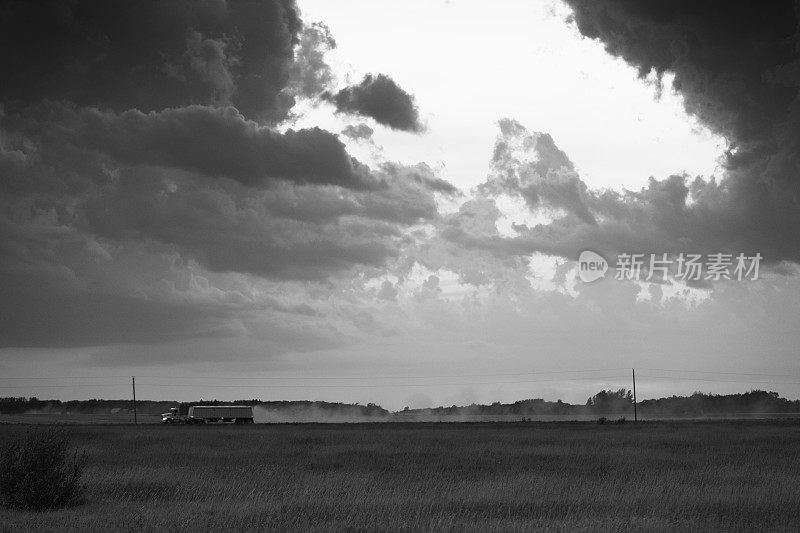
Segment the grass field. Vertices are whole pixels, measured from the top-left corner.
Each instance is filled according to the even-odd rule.
[[[0,530],[148,531],[249,530],[569,530],[800,530],[800,424],[795,422],[719,421],[714,422],[660,422],[602,426],[590,423],[269,425],[200,427],[126,426],[72,426],[64,428],[90,457],[84,479],[87,491],[85,505],[48,512],[0,511]],[[0,426],[0,442],[29,429],[21,424]]]

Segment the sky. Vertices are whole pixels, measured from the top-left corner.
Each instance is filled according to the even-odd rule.
[[[580,403],[601,389],[630,387],[630,369],[636,367],[639,398],[770,389],[790,398],[800,398],[799,364],[800,270],[798,15],[791,3],[692,2],[673,0],[652,5],[620,0],[504,2],[494,8],[464,0],[425,2],[286,0],[115,3],[98,1],[54,2],[39,10],[20,0],[0,7],[0,41],[11,53],[0,60],[0,279],[0,395],[66,399],[127,398],[135,374],[138,398],[183,400],[249,398],[377,403],[391,409],[540,398]],[[603,278],[583,282],[579,255],[588,249],[607,262]],[[705,269],[695,280],[681,271],[682,258],[699,255]],[[624,253],[643,260],[641,277],[624,270]],[[713,254],[726,254],[725,276],[711,274]],[[667,260],[665,273],[648,268],[651,257]],[[738,256],[752,268],[736,272]]]

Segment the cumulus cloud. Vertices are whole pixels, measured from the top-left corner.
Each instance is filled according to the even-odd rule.
[[[495,145],[491,164],[495,174],[482,189],[486,191],[511,191],[522,196],[531,209],[536,209],[541,206],[563,209],[574,215],[587,224],[596,224],[595,220],[587,205],[587,187],[580,179],[572,163],[564,152],[558,149],[550,135],[541,133],[529,134],[525,128],[517,122],[509,119],[504,119],[499,122],[501,137]]]
[[[324,23],[317,22],[310,25],[304,26],[300,36],[300,41],[295,56],[290,84],[296,94],[309,98],[316,98],[333,84],[335,77],[325,58],[327,52],[336,48],[336,43],[329,29]]]
[[[582,250],[590,249],[612,256],[622,252],[645,253],[761,253],[768,264],[779,264],[781,260],[798,261],[797,235],[792,229],[800,225],[800,214],[793,196],[770,195],[768,205],[757,197],[762,184],[742,169],[729,169],[722,181],[676,174],[661,180],[650,178],[647,185],[636,191],[594,190],[586,186],[567,157],[547,134],[529,131],[517,122],[502,120],[488,179],[476,189],[477,198],[462,205],[459,211],[443,218],[438,236],[457,248],[490,253],[501,261],[518,265],[518,259],[538,252],[574,260]],[[514,235],[506,236],[497,231],[496,225],[501,216],[496,201],[502,194],[522,198],[530,211],[547,216],[537,224],[512,223]]]
[[[413,96],[398,86],[396,82],[384,74],[373,75],[368,73],[359,84],[349,86],[333,94],[327,93],[324,97],[333,103],[339,112],[347,113],[370,117],[380,124],[387,126],[393,129],[418,133],[424,130]]]
[[[368,140],[372,137],[374,130],[366,124],[362,123],[356,125],[349,125],[344,128],[341,133],[344,136],[354,140]]]

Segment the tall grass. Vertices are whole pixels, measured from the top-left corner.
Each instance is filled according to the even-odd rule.
[[[513,530],[547,529],[576,530],[618,529],[659,530],[798,530],[800,524],[800,426],[787,423],[694,422],[611,425],[554,423],[536,424],[408,424],[221,427],[74,427],[79,443],[92,457],[85,473],[87,505],[48,513],[0,512],[0,526],[24,530],[72,530],[167,529],[183,531],[236,529],[241,530]],[[0,429],[0,440],[20,430],[9,426]]]

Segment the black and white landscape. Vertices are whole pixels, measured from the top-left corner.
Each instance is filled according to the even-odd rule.
[[[233,490],[239,505],[203,522],[189,507],[169,518],[155,510],[133,522],[143,529],[461,529],[795,529],[800,519],[796,494],[800,376],[800,8],[793,2],[654,0],[427,1],[353,0],[7,0],[0,3],[0,423],[0,442],[12,442],[32,423],[78,423],[69,441],[89,450],[86,506],[40,520],[22,511],[0,513],[0,524],[15,529],[118,529],[136,501],[149,501],[150,510]],[[255,422],[372,423],[367,426],[209,428],[103,428],[80,424],[155,423],[174,405],[176,422],[186,422],[188,407],[202,403],[253,405]],[[128,429],[148,436],[150,462],[171,442],[187,463],[179,476],[149,470],[130,456],[117,466],[128,478],[101,469],[128,445]],[[259,460],[260,441],[249,441],[235,458],[247,475],[216,478],[210,493],[198,489],[206,465],[226,465],[224,458],[202,459],[204,434],[214,446],[249,435],[280,450]],[[630,469],[645,469],[657,490],[671,494],[657,513]],[[353,488],[358,472],[385,477],[384,491]],[[679,420],[745,417],[784,419],[747,422],[740,433],[725,423]],[[345,453],[348,431],[366,431],[362,447]],[[662,461],[644,465],[632,450],[640,445]],[[391,448],[419,468],[402,475]],[[757,472],[743,457],[769,458],[768,472]],[[439,422],[484,423],[427,432]],[[425,473],[437,471],[444,486],[425,486]],[[715,486],[681,494],[681,484]],[[420,499],[396,495],[421,485]],[[538,445],[559,451],[534,457]],[[737,482],[756,475],[746,490]],[[575,483],[585,492],[566,495]]]

